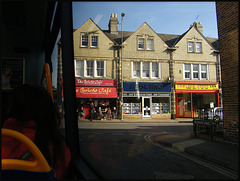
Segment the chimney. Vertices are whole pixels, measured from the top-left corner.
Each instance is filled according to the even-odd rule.
[[[194,22],[192,26],[191,24],[191,27],[194,26],[203,34],[203,26],[200,22],[196,23],[198,22]]]
[[[117,14],[113,15],[115,14],[111,14],[110,21],[109,22],[109,26],[108,24],[109,28],[109,32],[113,34],[117,34],[118,32],[118,21]]]

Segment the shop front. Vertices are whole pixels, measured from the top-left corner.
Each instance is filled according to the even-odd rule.
[[[85,118],[89,118],[89,111],[90,103],[92,102],[94,103],[94,107],[96,111],[99,110],[99,106],[104,113],[106,108],[110,108],[113,109],[113,107],[117,107],[117,97],[118,99],[117,92],[117,80],[113,79],[75,79],[76,90],[77,106],[79,109],[84,106],[85,112]]]
[[[171,118],[171,85],[170,83],[160,82],[123,82],[123,118],[126,119],[143,119],[147,118],[150,119],[167,118]]]
[[[178,118],[183,117],[190,118],[197,117],[200,111],[204,109],[207,109],[215,107],[219,107],[219,84],[217,83],[204,83],[184,82],[176,82],[175,84],[176,110],[176,117]]]

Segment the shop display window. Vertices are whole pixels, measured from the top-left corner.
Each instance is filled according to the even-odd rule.
[[[166,114],[170,113],[170,98],[168,97],[152,97],[152,114]]]
[[[123,114],[142,114],[142,111],[141,104],[142,106],[141,99],[135,98],[124,98],[123,101],[124,102],[123,105]]]

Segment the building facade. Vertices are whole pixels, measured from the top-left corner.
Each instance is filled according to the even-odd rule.
[[[239,144],[239,2],[237,1],[216,1],[217,19],[218,24],[219,44],[221,58],[222,76],[223,105],[224,109],[223,110],[224,132],[224,141],[229,142],[236,144]]]
[[[220,60],[218,52],[217,39],[213,38],[206,38],[203,34],[203,26],[199,23],[194,22],[187,31],[181,35],[173,35],[156,33],[145,21],[135,32],[123,31],[119,31],[117,14],[112,14],[110,17],[108,30],[103,30],[91,19],[84,23],[83,25],[73,32],[76,86],[78,104],[88,109],[90,101],[94,102],[96,108],[104,106],[113,107],[117,108],[119,118],[150,119],[154,119],[184,117],[192,117],[201,109],[210,107],[210,103],[216,107],[221,106],[220,95],[221,78],[220,73]],[[107,96],[99,90],[111,91]],[[88,82],[88,85],[83,83],[79,84],[76,82]],[[107,82],[111,82],[111,86],[107,85]],[[82,89],[81,96],[78,92]]]

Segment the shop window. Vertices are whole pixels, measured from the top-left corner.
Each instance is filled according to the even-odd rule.
[[[142,103],[141,99],[134,97],[127,97],[123,98],[123,114],[142,114],[142,110],[141,105],[142,107]]]
[[[170,98],[168,97],[152,97],[152,114],[169,114],[170,112]]]

